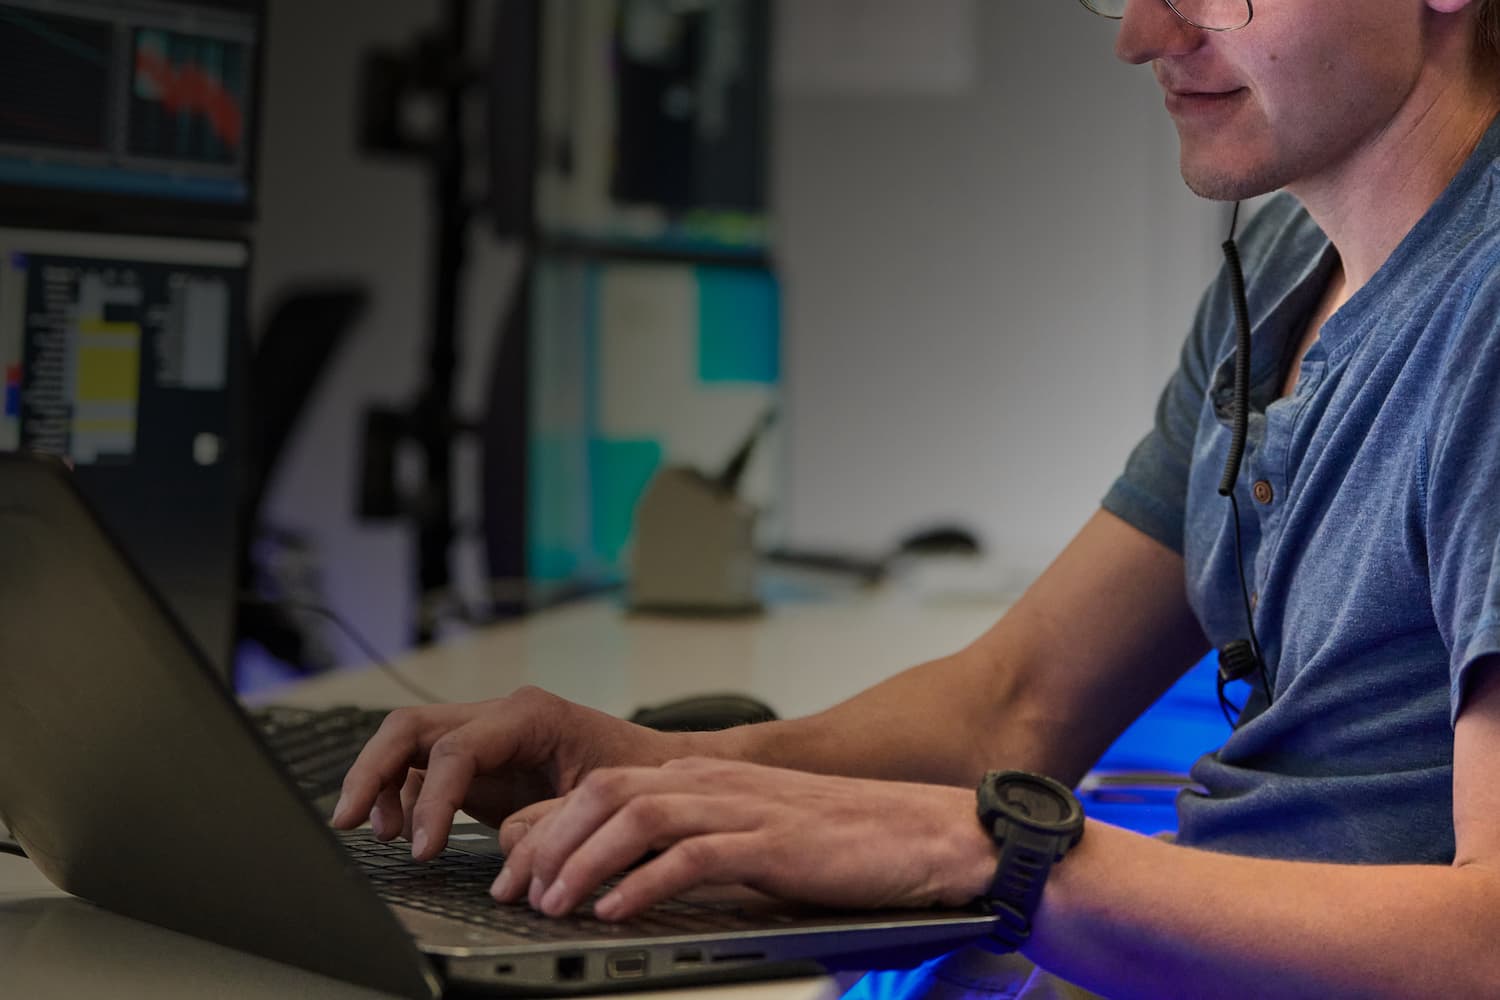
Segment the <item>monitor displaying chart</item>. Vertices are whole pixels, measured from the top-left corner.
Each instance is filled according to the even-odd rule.
[[[256,74],[261,20],[258,4],[250,0],[188,3],[177,0],[0,0],[0,161],[0,203],[24,208],[39,196],[55,195],[50,207],[107,206],[112,213],[129,210],[132,204],[234,215],[247,213],[251,202]]]
[[[44,233],[0,233],[0,243],[11,247],[0,269],[0,356],[5,374],[4,410],[0,414],[0,449],[24,448],[69,456],[78,465],[130,463],[137,455],[143,411],[184,412],[173,400],[181,393],[221,393],[226,384],[232,322],[231,298],[241,296],[243,249],[228,243],[202,263],[163,259],[172,245],[123,237]],[[141,249],[161,246],[159,253],[147,257]]]
[[[70,458],[79,487],[118,540],[218,664],[227,669],[233,595],[238,507],[246,455],[242,439],[248,246],[238,241],[173,239],[98,233],[0,228],[0,370],[5,378],[0,410],[0,450],[44,451]]]

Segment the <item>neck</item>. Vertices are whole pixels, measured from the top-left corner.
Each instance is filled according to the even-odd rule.
[[[1500,87],[1491,75],[1470,75],[1460,79],[1429,71],[1419,81],[1406,102],[1390,123],[1329,172],[1288,186],[1331,240],[1341,259],[1344,297],[1350,296],[1370,279],[1453,179],[1500,111]]]

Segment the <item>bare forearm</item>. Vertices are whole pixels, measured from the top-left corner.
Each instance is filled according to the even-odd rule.
[[[1119,732],[1164,691],[1207,646],[1187,604],[1180,556],[1101,510],[1008,613],[983,636],[963,651],[909,670],[817,716],[707,737],[695,752],[801,769],[861,776],[970,785],[988,768],[1012,767],[1044,772],[1069,783],[1077,782]]]
[[[1500,873],[1484,866],[1353,866],[1261,860],[1190,850],[1091,822],[1081,844],[1052,871],[1027,952],[1038,964],[1078,984],[1114,996],[1356,997],[1493,996],[1500,973]]]
[[[973,784],[985,768],[1001,765],[1046,770],[1044,728],[1031,719],[1016,682],[1018,673],[990,661],[978,646],[910,669],[829,710],[810,717],[717,734],[713,754],[772,765],[832,774],[951,784]]]

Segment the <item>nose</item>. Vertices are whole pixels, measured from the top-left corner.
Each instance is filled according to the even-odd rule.
[[[1115,53],[1120,60],[1135,65],[1147,63],[1163,57],[1185,55],[1202,45],[1206,32],[1193,26],[1177,14],[1165,0],[1128,0],[1115,43]]]

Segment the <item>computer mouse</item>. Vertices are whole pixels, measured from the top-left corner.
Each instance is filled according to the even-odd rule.
[[[982,548],[975,534],[968,529],[958,525],[943,524],[934,526],[906,536],[899,544],[897,550],[898,554],[931,555],[979,555]]]
[[[772,721],[778,718],[773,709],[756,699],[746,695],[730,693],[719,693],[691,696],[657,705],[639,708],[630,718],[631,722],[662,731],[708,731],[725,729],[744,724]]]

